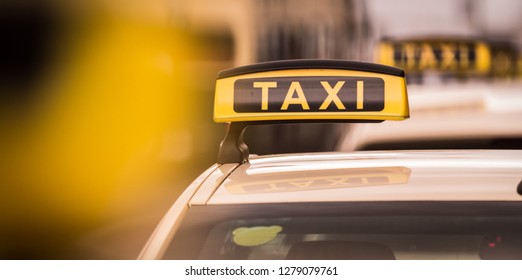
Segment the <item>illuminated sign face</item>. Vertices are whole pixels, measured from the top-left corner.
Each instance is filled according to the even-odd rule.
[[[489,71],[491,62],[490,55],[490,50],[486,44],[478,41],[466,41],[460,42],[457,40],[424,40],[412,40],[410,41],[386,42],[381,43],[378,49],[379,62],[403,68],[407,71],[413,72],[418,71],[433,70],[455,72],[463,72],[486,73]]]
[[[347,120],[352,121],[368,121],[401,120],[409,117],[406,83],[404,73],[401,69],[376,64],[347,61],[327,60],[297,60],[266,63],[230,69],[220,73],[216,82],[216,88],[214,106],[214,121],[219,122],[289,121]]]
[[[307,77],[262,78],[258,79],[240,79],[235,82],[234,89],[234,111],[239,112],[316,112],[327,111],[331,112],[342,111],[380,111],[384,109],[384,80],[379,78],[359,77],[328,77],[313,76]]]

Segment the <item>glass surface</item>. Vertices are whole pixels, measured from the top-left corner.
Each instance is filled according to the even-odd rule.
[[[166,259],[452,259],[522,259],[522,204],[515,202],[346,202],[344,203],[307,203],[216,206],[197,206],[191,208],[184,222],[172,242],[165,255]]]

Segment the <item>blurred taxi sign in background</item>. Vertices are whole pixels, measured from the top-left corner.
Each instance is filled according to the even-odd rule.
[[[387,39],[380,43],[377,49],[377,61],[384,64],[400,67],[411,73],[431,70],[435,70],[451,72],[472,72],[478,74],[486,74],[490,68],[491,58],[490,48],[484,42],[477,40],[475,41],[456,38],[451,39],[433,38],[426,38],[424,39],[413,39],[397,40]]]
[[[402,68],[410,75],[432,72],[451,74],[462,77],[478,76],[487,77],[502,77],[506,78],[513,77],[520,73],[521,61],[519,51],[515,44],[511,42],[488,39],[475,39],[462,36],[445,37],[441,36],[429,36],[431,37],[393,38],[385,38],[377,45],[375,53],[376,62]]]

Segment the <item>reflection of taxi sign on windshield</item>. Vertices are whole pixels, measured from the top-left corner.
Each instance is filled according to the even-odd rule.
[[[338,60],[289,60],[255,64],[231,69],[220,72],[216,84],[214,118],[216,122],[231,122],[228,133],[221,145],[218,163],[235,162],[243,162],[248,160],[248,149],[242,141],[242,134],[246,126],[258,123],[324,121],[369,121],[402,120],[409,117],[409,113],[404,70],[398,68],[376,64]]]
[[[398,166],[390,166],[388,167],[356,168],[350,168],[334,170],[328,169],[327,171],[321,170],[311,170],[290,176],[286,176],[278,173],[258,175],[254,174],[247,174],[240,180],[229,179],[224,185],[227,190],[232,193],[269,193],[286,192],[323,189],[346,188],[366,186],[404,184],[408,182],[411,171],[409,168]]]
[[[434,70],[448,72],[463,72],[481,74],[486,74],[490,71],[491,63],[491,51],[487,43],[479,40],[445,39],[433,38],[429,39],[384,40],[378,46],[376,54],[378,62],[384,64],[403,68],[407,72],[419,72],[429,70]]]

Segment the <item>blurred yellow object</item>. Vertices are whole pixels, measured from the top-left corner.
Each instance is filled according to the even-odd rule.
[[[15,198],[6,203],[11,212],[7,217],[12,224],[30,223],[25,218],[30,218],[44,225],[62,224],[68,220],[71,225],[99,221],[124,210],[147,195],[145,185],[158,183],[165,174],[167,165],[161,158],[165,136],[180,128],[183,122],[190,122],[189,109],[196,96],[186,91],[191,78],[186,72],[186,64],[191,50],[181,33],[161,23],[105,15],[82,27],[81,32],[71,35],[72,42],[63,42],[65,52],[61,56],[63,60],[52,72],[41,94],[43,98],[18,142],[16,151],[6,152],[9,157],[5,161],[9,171],[2,183],[16,188],[2,190]],[[184,153],[186,147],[172,147]],[[44,220],[38,217],[51,217]]]

